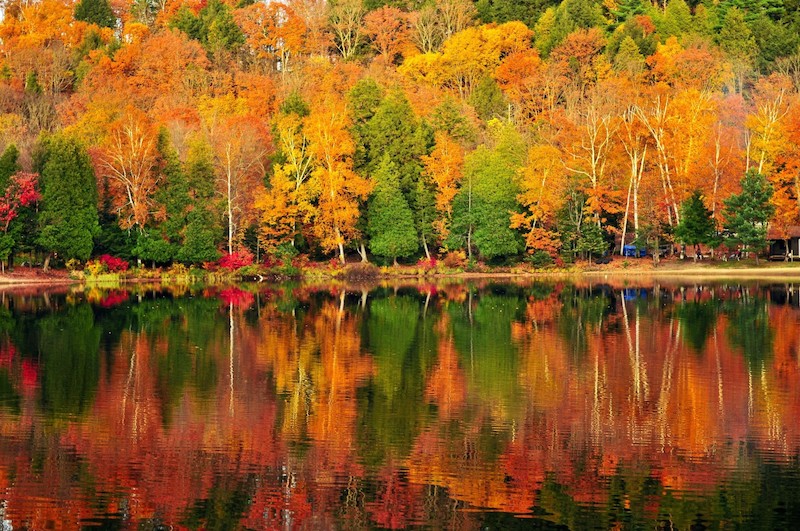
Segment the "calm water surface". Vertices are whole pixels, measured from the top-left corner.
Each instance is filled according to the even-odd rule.
[[[800,286],[741,284],[686,285],[659,283],[632,285],[550,283],[496,284],[485,283],[362,287],[266,285],[219,288],[152,288],[0,293],[0,517],[6,528],[233,529],[439,528],[458,529],[562,528],[698,529],[775,529],[795,527],[800,520]]]

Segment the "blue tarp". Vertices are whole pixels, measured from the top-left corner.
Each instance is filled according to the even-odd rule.
[[[623,256],[628,257],[646,257],[646,249],[642,248],[638,248],[633,245],[624,245],[623,248]]]

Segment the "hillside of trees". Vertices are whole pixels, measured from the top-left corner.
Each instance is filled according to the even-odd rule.
[[[488,0],[468,1],[289,0],[269,3],[238,0],[4,0],[0,39],[0,259],[5,264],[19,256],[83,261],[101,254],[156,264],[200,264],[239,254],[263,256],[303,253],[314,259],[409,261],[454,253],[495,263],[531,257],[538,263],[600,254],[620,242],[635,241],[655,249],[665,241],[719,245],[722,231],[755,250],[763,242],[767,225],[784,238],[800,220],[800,6],[799,0],[670,1],[653,4],[639,0]]]

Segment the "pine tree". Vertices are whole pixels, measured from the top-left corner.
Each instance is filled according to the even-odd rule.
[[[680,221],[675,229],[675,235],[678,241],[686,245],[698,246],[702,244],[707,245],[712,243],[715,237],[716,231],[711,211],[707,208],[703,202],[700,191],[696,190],[689,198],[685,200],[681,206],[681,216]]]
[[[12,175],[21,169],[21,168],[18,162],[19,152],[14,144],[10,144],[0,157],[0,194],[4,193],[8,186]]]
[[[82,21],[95,24],[101,27],[112,28],[116,27],[117,20],[109,3],[108,0],[80,0],[75,8],[74,16],[76,20]]]
[[[726,220],[726,228],[734,235],[731,240],[744,246],[746,251],[756,253],[756,263],[758,263],[758,251],[766,247],[766,238],[768,223],[774,213],[775,208],[771,201],[774,189],[764,176],[751,168],[741,180],[742,193],[731,195],[725,202],[724,216]]]
[[[601,256],[608,248],[608,243],[605,241],[602,230],[598,224],[586,219],[581,228],[577,243],[577,250],[588,254],[588,259],[591,260],[593,256]]]
[[[389,94],[381,103],[364,128],[364,139],[367,145],[368,171],[375,172],[383,163],[384,156],[388,156],[397,168],[400,188],[409,204],[413,203],[413,198],[422,168],[420,157],[428,153],[424,135],[420,130],[420,125],[409,102],[400,90]]]
[[[183,242],[177,254],[177,259],[183,262],[192,263],[210,262],[219,258],[220,254],[217,247],[219,231],[218,219],[212,209],[214,172],[207,146],[200,145],[194,147],[190,153],[186,171],[189,187],[194,193],[186,220],[186,225]]]
[[[387,155],[383,159],[374,176],[377,185],[368,206],[368,221],[367,230],[370,237],[369,246],[373,254],[391,259],[396,263],[396,258],[410,256],[418,250],[417,235],[411,210],[399,189],[399,176],[397,167]]]
[[[621,43],[618,52],[614,57],[613,64],[616,70],[628,73],[629,75],[640,74],[644,69],[645,63],[645,59],[640,52],[637,44],[630,36],[626,36]]]
[[[75,140],[55,135],[45,145],[46,154],[40,182],[42,196],[39,220],[40,232],[37,242],[48,252],[57,254],[65,260],[72,259],[86,260],[90,257],[94,245],[93,238],[99,234],[96,181],[89,157],[82,145]],[[45,269],[49,264],[49,256],[45,263]]]
[[[136,248],[136,255],[141,259],[158,263],[166,263],[176,259],[184,236],[184,230],[187,224],[187,216],[189,207],[191,203],[189,183],[183,170],[177,153],[171,145],[166,131],[162,129],[159,133],[158,146],[163,186],[155,193],[155,201],[164,211],[164,220],[158,226],[153,227],[138,236]]]

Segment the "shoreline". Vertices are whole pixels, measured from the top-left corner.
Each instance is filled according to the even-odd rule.
[[[233,275],[229,279],[217,278],[214,283],[276,283],[291,280],[314,283],[336,281],[389,281],[393,280],[426,282],[451,279],[481,280],[502,279],[514,280],[529,279],[562,279],[566,278],[583,279],[613,278],[619,280],[626,278],[640,280],[647,278],[677,280],[726,280],[730,279],[784,281],[800,281],[800,262],[797,266],[767,265],[736,267],[699,266],[694,263],[679,267],[669,264],[662,267],[592,267],[582,268],[522,271],[441,272],[419,273],[400,269],[381,272],[373,276],[347,278],[339,275],[321,273],[317,270],[314,274],[290,278],[263,276],[261,281],[244,280]],[[149,277],[123,277],[112,280],[98,280],[70,278],[58,273],[45,276],[40,274],[7,274],[0,274],[0,290],[15,288],[81,285],[100,286],[107,284],[119,284],[174,283],[175,278],[169,275]]]

